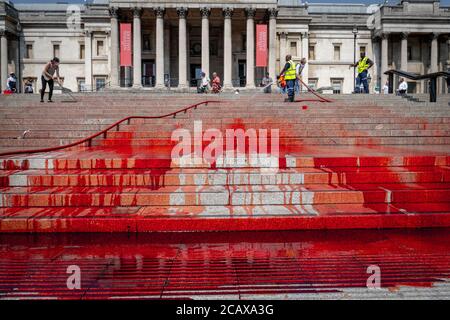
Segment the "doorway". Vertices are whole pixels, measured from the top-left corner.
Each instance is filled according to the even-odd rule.
[[[190,86],[193,87],[198,87],[198,82],[201,78],[201,72],[202,72],[200,64],[191,64],[190,67]]]
[[[238,68],[239,86],[241,87],[245,87],[246,83],[246,60],[238,60]]]
[[[143,60],[142,65],[142,85],[145,87],[153,87],[155,82],[155,76],[156,70],[155,71],[156,64],[155,66],[154,60]]]

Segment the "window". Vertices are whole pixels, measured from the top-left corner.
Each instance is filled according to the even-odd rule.
[[[421,46],[414,47],[409,45],[407,49],[408,61],[420,61],[421,59],[422,54],[421,49],[422,49]]]
[[[340,61],[341,59],[341,49],[340,45],[334,45],[334,61]]]
[[[54,44],[53,47],[53,57],[59,57],[60,55],[60,45],[58,44]]]
[[[417,82],[413,81],[414,82],[407,82],[408,86],[407,94],[408,93],[417,93]]]
[[[79,53],[79,57],[80,59],[84,59],[85,57],[85,46],[84,44],[80,44]]]
[[[87,89],[85,85],[85,78],[77,78],[77,83],[78,91],[81,92],[88,91],[85,89]]]
[[[25,58],[28,59],[32,59],[33,57],[33,45],[31,44],[26,44],[25,53]]]
[[[343,81],[342,79],[331,79],[331,85],[333,89],[333,94],[341,94],[342,91]]]
[[[246,51],[247,47],[247,42],[246,44],[247,39],[246,34],[242,34],[242,38],[241,36],[242,42],[242,51]]]
[[[106,84],[106,78],[104,77],[95,77],[95,86],[96,90],[100,90],[104,88]]]
[[[315,60],[315,45],[309,45],[309,60]]]
[[[297,46],[297,42],[296,41],[292,41],[291,43],[290,41],[290,53],[294,58],[294,56],[298,56]]]
[[[144,51],[151,51],[151,38],[150,34],[145,34],[143,35],[142,46],[143,44],[142,49]]]
[[[102,40],[98,40],[97,43],[97,49],[96,54],[97,56],[101,56],[104,55],[104,41]]]
[[[315,90],[317,89],[318,79],[310,78],[308,81],[308,85],[311,89]]]

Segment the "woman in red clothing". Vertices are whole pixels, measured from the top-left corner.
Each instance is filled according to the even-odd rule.
[[[217,73],[214,72],[213,74],[212,87],[212,92],[215,93],[220,93],[222,86],[221,88],[221,83],[220,79],[217,74]]]

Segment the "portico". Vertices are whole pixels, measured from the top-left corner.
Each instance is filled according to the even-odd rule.
[[[152,87],[161,88],[168,86],[182,90],[196,85],[202,71],[211,76],[213,72],[217,72],[223,83],[225,89],[236,87],[254,88],[262,77],[265,70],[255,68],[255,23],[265,23],[269,25],[268,71],[274,79],[276,71],[276,20],[277,12],[275,0],[253,2],[249,1],[240,4],[235,1],[226,1],[222,4],[205,5],[199,1],[187,1],[175,7],[174,3],[137,1],[132,3],[123,1],[111,1],[109,10],[111,21],[111,86],[116,87],[123,86],[123,74],[132,74],[132,88]],[[119,27],[120,23],[131,23],[133,27],[133,61],[132,72],[124,73],[120,64],[120,38]]]
[[[439,6],[439,1],[431,0],[405,0],[401,2],[402,6],[383,6],[375,15],[376,24],[373,37],[380,43],[381,53],[379,57],[381,61],[381,68],[380,73],[382,86],[388,79],[384,72],[390,69],[395,69],[420,74],[432,73],[449,69],[450,53],[448,43],[450,28],[448,21],[450,16],[448,11]],[[412,92],[428,93],[427,83],[410,83],[416,87]],[[441,79],[438,88],[438,93],[446,93],[446,86]],[[434,18],[427,20],[426,16]]]

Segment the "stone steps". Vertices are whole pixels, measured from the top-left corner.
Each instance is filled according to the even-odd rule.
[[[271,185],[292,184],[296,185],[313,184],[343,185],[350,184],[411,183],[450,183],[450,167],[433,167],[389,167],[384,170],[377,167],[371,167],[358,169],[342,167],[339,172],[328,171],[324,169],[308,168],[299,168],[284,170],[271,174],[263,174],[260,169],[236,169],[232,171],[221,169],[212,170],[202,169],[172,169],[164,173],[162,178],[157,176],[158,172],[152,169],[132,170],[115,169],[111,170],[63,170],[33,170],[21,171],[11,170],[0,173],[0,187],[68,187],[72,186],[95,187],[103,187],[110,186],[123,187],[144,186],[155,187],[159,184],[166,186],[177,186],[254,185],[270,184]]]
[[[117,232],[263,230],[369,228],[408,228],[450,226],[450,114],[446,106],[409,103],[398,97],[352,96],[337,97],[332,103],[303,102],[283,104],[281,95],[247,95],[237,96],[226,95],[216,98],[222,102],[200,107],[172,118],[156,119],[134,119],[93,140],[91,147],[85,145],[51,152],[0,157],[0,232]],[[5,99],[7,107],[0,107],[0,150],[57,146],[85,137],[128,115],[159,115],[177,110],[200,99],[176,95],[115,94],[79,96],[80,102],[68,105],[57,102],[52,105],[40,105],[28,96],[24,101]],[[279,129],[280,137],[279,157],[253,159],[245,154],[226,154],[225,161],[190,158],[191,154],[180,159],[171,157],[175,142],[170,139],[174,129],[188,129],[193,136],[195,120],[202,120],[202,129],[215,128],[224,132],[228,129]],[[31,130],[25,139],[14,139],[26,129]],[[206,143],[194,141],[203,153]]]

